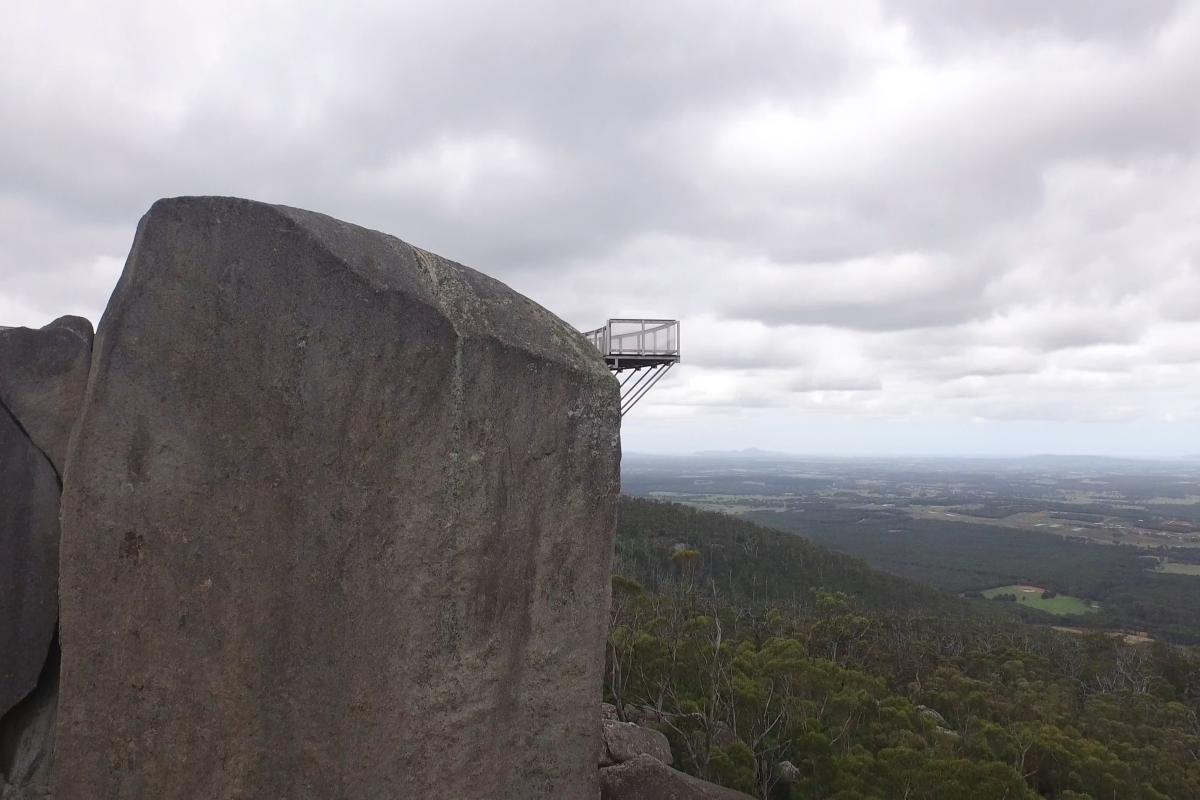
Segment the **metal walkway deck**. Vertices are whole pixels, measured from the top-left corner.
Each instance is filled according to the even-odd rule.
[[[583,333],[599,349],[610,369],[619,376],[621,372],[630,371],[621,379],[621,416],[625,415],[680,359],[679,320],[657,319],[610,319],[605,326]]]

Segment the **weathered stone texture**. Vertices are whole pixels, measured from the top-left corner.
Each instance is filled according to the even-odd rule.
[[[79,317],[63,317],[38,330],[23,328],[0,329],[0,795],[5,799],[39,797],[47,782],[53,753],[53,729],[57,695],[57,660],[49,664],[57,620],[60,485],[69,437],[81,404],[88,377],[92,339],[92,324]]]
[[[659,731],[630,723],[607,719],[602,721],[604,748],[599,765],[606,766],[631,760],[640,755],[648,755],[668,765],[672,764],[672,755],[667,737]]]
[[[73,448],[63,502],[62,684],[56,760],[57,800],[93,798],[593,798],[598,793],[596,708],[601,681],[619,461],[617,385],[582,336],[537,305],[487,277],[394,239],[316,214],[235,199],[183,198],[158,202],[142,221],[123,275],[98,330],[91,383]]]
[[[40,800],[48,796],[52,781],[54,746],[54,729],[57,709],[59,661],[56,647],[52,647],[50,655],[35,689],[0,720],[0,796],[0,800]]]
[[[642,755],[615,766],[600,769],[601,800],[754,800],[749,795],[704,781],[673,769],[649,755]]]
[[[0,719],[35,687],[49,651],[57,617],[58,530],[59,485],[51,464],[33,444],[7,410],[0,406]]]
[[[63,472],[69,437],[83,399],[89,372],[93,334],[91,323],[81,317],[64,316],[39,329],[13,328],[0,331],[0,404],[7,408],[36,446],[47,455],[60,478]]]

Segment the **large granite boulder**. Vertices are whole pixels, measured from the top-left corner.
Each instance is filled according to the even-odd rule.
[[[749,795],[708,782],[675,770],[650,755],[640,755],[626,762],[600,769],[601,800],[754,800]]]
[[[79,317],[63,317],[38,330],[26,328],[0,328],[0,797],[5,799],[39,797],[48,782],[53,750],[58,668],[54,638],[58,613],[59,504],[61,479],[69,437],[81,404],[88,377],[92,340],[92,324]]]
[[[35,687],[50,650],[57,617],[58,534],[59,488],[57,477],[49,460],[31,441],[8,411],[0,407],[0,720]]]
[[[157,202],[141,222],[125,270],[98,329],[92,375],[64,490],[61,621],[63,661],[56,761],[56,800],[104,798],[594,798],[600,733],[595,717],[602,671],[619,460],[618,388],[595,350],[567,324],[491,278],[386,236],[310,212],[226,198],[183,198]]]
[[[52,780],[54,749],[54,730],[57,710],[59,663],[57,645],[52,645],[50,654],[35,689],[4,716],[0,723],[0,800],[40,800],[49,796]]]
[[[0,330],[0,402],[20,424],[33,443],[48,457],[58,475],[62,476],[69,437],[83,399],[89,373],[93,335],[92,323],[80,317],[64,316],[39,329],[15,328]]]

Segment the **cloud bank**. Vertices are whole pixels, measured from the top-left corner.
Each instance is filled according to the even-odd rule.
[[[5,123],[0,134],[0,324],[41,324],[65,312],[97,319],[122,265],[137,217],[160,195],[233,194],[316,209],[389,232],[495,275],[584,328],[614,316],[679,316],[686,360],[627,421],[628,449],[704,449],[708,441],[802,451],[837,429],[848,450],[1073,449],[1160,454],[1200,453],[1200,103],[1200,8],[1188,3],[1101,1],[754,3],[451,2],[434,4],[207,3],[186,10],[149,3],[28,5],[12,9],[0,36]]]

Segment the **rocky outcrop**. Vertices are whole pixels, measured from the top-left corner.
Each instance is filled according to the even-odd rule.
[[[64,316],[39,329],[11,328],[0,331],[0,402],[19,423],[34,445],[46,455],[61,479],[70,434],[81,405],[88,378],[93,336],[92,323],[80,317]]]
[[[0,515],[0,689],[0,719],[33,689],[49,652],[57,615],[57,579],[59,486],[52,466],[40,450],[34,446],[10,413],[0,407]]]
[[[599,759],[600,772],[601,800],[674,800],[747,800],[747,795],[696,778],[671,768],[672,756],[668,739],[659,731],[634,723],[619,721],[616,706],[602,702],[600,710],[604,746]],[[651,711],[646,709],[643,716]]]
[[[123,275],[100,325],[82,420],[73,439],[63,504],[61,700],[58,721],[56,798],[381,797],[587,798],[597,794],[595,705],[601,681],[619,461],[617,388],[594,347],[546,310],[481,274],[386,236],[309,212],[234,199],[183,198],[156,203],[141,223]]]
[[[941,713],[925,705],[918,704],[916,708],[922,717],[934,724],[935,733],[954,739],[960,738],[958,732],[952,729],[949,723]]]
[[[753,800],[750,796],[737,791],[709,783],[673,769],[649,755],[640,755],[633,759],[617,765],[600,769],[601,800]]]
[[[769,797],[773,800],[790,800],[792,793],[792,787],[801,782],[802,774],[799,768],[792,761],[785,760],[776,764],[774,768],[775,783],[770,792]]]
[[[925,705],[919,704],[914,707],[920,714],[935,724],[938,728],[948,728],[949,724],[945,717],[939,712]]]
[[[600,766],[607,766],[631,760],[640,755],[648,755],[668,765],[672,764],[672,755],[667,737],[658,731],[630,723],[608,719],[602,720],[604,747],[600,762]]]
[[[51,651],[36,687],[0,721],[0,796],[0,800],[41,800],[49,796],[53,776],[54,734],[58,697],[59,662],[57,644],[52,644]]]
[[[0,329],[0,797],[37,797],[46,782],[53,751],[53,722],[57,699],[57,665],[54,640],[58,611],[58,581],[60,484],[67,443],[81,403],[88,375],[92,338],[91,324],[78,317],[64,317],[38,330],[26,328]]]

